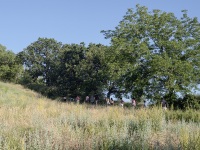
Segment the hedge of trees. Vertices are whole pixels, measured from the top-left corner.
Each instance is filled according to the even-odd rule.
[[[197,18],[189,18],[186,11],[182,11],[182,16],[179,20],[173,13],[164,12],[160,10],[154,10],[151,12],[144,6],[137,5],[135,9],[129,9],[119,24],[114,30],[102,31],[106,38],[111,40],[110,46],[106,46],[101,44],[90,44],[86,46],[84,43],[76,44],[64,44],[53,39],[47,38],[38,38],[38,40],[32,43],[16,55],[2,46],[0,48],[0,78],[3,80],[17,81],[20,83],[38,91],[47,96],[53,98],[65,96],[70,97],[74,97],[77,95],[85,96],[94,93],[101,95],[106,92],[107,97],[113,94],[119,97],[123,94],[130,94],[139,100],[144,97],[158,103],[164,97],[169,103],[185,108],[185,106],[199,108],[200,104],[199,98],[193,98],[192,90],[196,89],[199,81],[200,71],[200,24]],[[184,100],[184,106],[181,105]],[[191,99],[195,99],[193,103]]]

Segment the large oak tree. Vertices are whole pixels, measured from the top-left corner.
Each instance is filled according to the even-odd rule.
[[[133,95],[139,98],[143,95],[153,99],[163,97],[163,96],[167,97],[171,100],[176,97],[178,93],[186,94],[196,87],[200,72],[200,25],[197,18],[189,18],[186,11],[182,11],[182,17],[179,19],[172,13],[163,12],[159,10],[154,10],[151,12],[145,7],[137,5],[135,10],[129,9],[123,19],[115,29],[116,30],[103,31],[106,38],[111,38],[111,42],[110,61],[113,62],[115,67],[118,71],[119,77],[121,77],[121,82],[120,84],[123,88],[131,91]]]

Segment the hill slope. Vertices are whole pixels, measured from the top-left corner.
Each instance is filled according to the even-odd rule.
[[[28,89],[23,88],[21,85],[20,85],[9,83],[0,82],[0,105],[4,105],[17,106],[25,105],[27,103],[31,101],[33,102],[35,100],[42,97],[41,95]]]

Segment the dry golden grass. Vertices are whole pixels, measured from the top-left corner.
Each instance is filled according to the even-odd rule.
[[[88,105],[78,105],[70,103],[63,103],[50,100],[32,91],[23,88],[22,86],[0,82],[0,149],[80,149],[151,149],[191,149],[200,149],[200,123],[177,121],[165,121],[165,112],[161,109],[157,108],[147,109],[123,109],[119,107],[96,107]]]

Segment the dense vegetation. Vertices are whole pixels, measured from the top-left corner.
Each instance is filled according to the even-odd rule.
[[[16,59],[16,55],[11,51],[7,50],[6,47],[5,47],[0,44],[0,80],[5,81],[10,81],[14,82],[17,81],[17,80],[20,75],[22,70],[22,66],[18,60]]]
[[[200,73],[200,25],[197,18],[188,18],[187,11],[183,11],[180,19],[176,18],[173,13],[168,13],[157,10],[149,12],[147,8],[137,5],[135,9],[129,9],[124,17],[115,30],[103,31],[105,38],[111,38],[111,45],[107,46],[100,44],[90,44],[86,46],[84,43],[76,44],[64,44],[53,39],[45,38],[38,38],[38,40],[32,43],[16,55],[2,46],[0,48],[0,80],[14,81],[39,92],[44,95],[53,98],[64,97],[73,98],[79,95],[84,99],[85,95],[96,94],[103,98],[105,91],[108,98],[113,94],[120,98],[122,94],[131,94],[139,101],[143,99],[148,99],[158,104],[162,98],[166,99],[168,103],[176,108],[189,108],[200,109],[200,103],[199,96],[194,95],[192,92],[198,85]]]
[[[179,149],[184,150],[191,149],[196,150],[200,149],[200,115],[199,111],[190,110],[184,111],[164,111],[158,107],[158,108],[155,107],[151,109],[123,109],[117,106],[105,107],[100,106],[94,107],[90,105],[78,105],[70,103],[63,103],[56,101],[51,101],[37,93],[23,88],[22,86],[0,82],[0,149],[6,150],[11,149],[23,150],[26,149],[30,150],[35,149],[40,150],[49,149],[47,150],[68,149],[83,149],[87,150],[98,149],[117,149],[121,150],[128,149]]]

